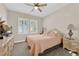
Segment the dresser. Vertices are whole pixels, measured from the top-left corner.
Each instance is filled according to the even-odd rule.
[[[12,55],[14,44],[14,36],[12,35],[8,36],[10,37],[5,37],[1,40],[0,41],[0,56],[8,56]]]
[[[77,39],[73,39],[69,40],[69,38],[63,38],[63,48],[65,48],[72,51],[72,52],[76,52],[79,53],[79,40]]]

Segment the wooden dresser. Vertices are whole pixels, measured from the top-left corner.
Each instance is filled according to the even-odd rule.
[[[10,56],[12,53],[14,45],[14,37],[15,36],[11,35],[8,37],[4,37],[4,39],[0,40],[0,56]]]
[[[65,48],[72,51],[72,52],[76,52],[79,53],[79,40],[77,39],[68,40],[70,39],[68,38],[63,38],[63,48]]]

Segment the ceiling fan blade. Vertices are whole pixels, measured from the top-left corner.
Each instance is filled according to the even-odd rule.
[[[43,11],[39,8],[37,9],[41,12]]]
[[[34,3],[35,6],[39,5],[39,3]]]
[[[25,5],[30,6],[34,6],[34,5],[26,3],[24,3]]]
[[[47,4],[40,4],[39,7],[43,7],[48,5]]]
[[[34,9],[34,8],[30,11],[32,12]]]

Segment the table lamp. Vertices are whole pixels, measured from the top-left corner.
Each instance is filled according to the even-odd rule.
[[[75,28],[73,24],[69,24],[67,30],[68,28],[69,32],[68,34],[70,38],[70,40],[73,34],[73,30],[75,30]]]

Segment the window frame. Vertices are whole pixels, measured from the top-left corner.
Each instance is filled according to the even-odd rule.
[[[34,19],[32,19],[21,17],[18,16],[18,34],[33,34],[38,33],[38,20]],[[29,22],[29,24],[28,33],[21,32],[19,31],[19,27],[20,21],[21,19],[26,20]],[[30,32],[30,23],[32,21],[36,23],[36,31],[34,32]]]

